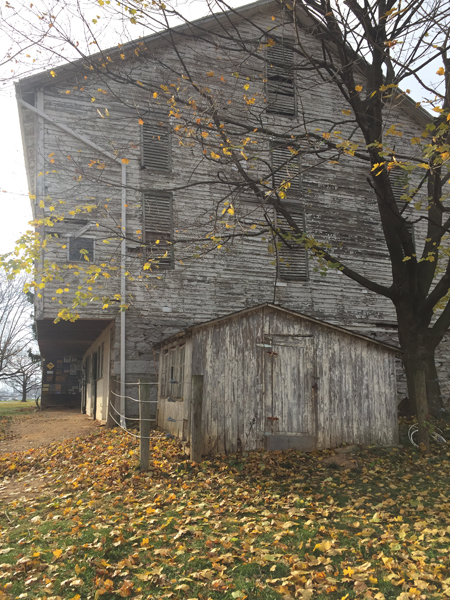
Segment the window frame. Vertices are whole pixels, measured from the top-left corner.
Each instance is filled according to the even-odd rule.
[[[164,399],[170,398],[176,401],[184,401],[184,377],[186,365],[186,342],[182,341],[171,345],[163,349],[161,371],[161,384],[160,397]],[[176,384],[170,383],[170,378],[179,382]]]
[[[67,261],[71,263],[76,263],[74,262],[82,263],[87,262],[94,263],[96,258],[96,237],[91,235],[83,235],[77,238],[74,236],[67,235],[67,240],[68,238],[67,245]],[[92,255],[92,259],[86,260],[80,252],[80,259],[71,259],[70,256],[71,252],[71,248],[70,248],[72,240],[81,240],[83,239],[88,239],[92,240],[92,249],[93,247]]]

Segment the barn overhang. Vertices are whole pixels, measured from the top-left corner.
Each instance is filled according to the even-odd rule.
[[[79,319],[73,322],[67,321],[61,321],[56,323],[51,319],[36,320],[37,338],[42,358],[58,356],[69,356],[81,358],[93,343],[114,320],[108,319]]]

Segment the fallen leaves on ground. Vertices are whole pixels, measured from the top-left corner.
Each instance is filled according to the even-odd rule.
[[[52,485],[43,496],[13,501],[0,509],[0,600],[10,598],[88,600],[125,598],[222,599],[342,599],[406,600],[450,597],[449,551],[450,547],[449,499],[450,463],[446,447],[436,451],[440,453],[424,458],[412,448],[361,449],[356,470],[342,470],[323,462],[332,452],[259,452],[212,459],[199,464],[189,462],[177,442],[156,431],[151,436],[151,471],[143,474],[138,470],[138,441],[115,429],[33,451],[0,456],[0,477],[19,479],[24,476],[52,474]]]

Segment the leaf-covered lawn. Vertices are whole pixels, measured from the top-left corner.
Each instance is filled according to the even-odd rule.
[[[246,456],[222,457],[196,465],[186,459],[176,442],[156,432],[151,439],[152,471],[142,475],[138,469],[138,446],[136,440],[116,430],[37,450],[0,457],[0,477],[15,477],[52,473],[53,486],[46,495],[26,501],[14,500],[0,509],[0,598],[63,599],[163,598],[236,599],[342,598],[409,599],[450,597],[449,551],[450,547],[449,493],[450,465],[448,447],[440,448],[434,456],[422,457],[412,448],[363,450],[357,457],[359,468],[345,471],[322,463],[332,452],[305,454],[293,452],[271,453],[254,452]]]

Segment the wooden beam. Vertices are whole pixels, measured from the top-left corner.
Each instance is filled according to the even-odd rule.
[[[139,382],[139,407],[140,429],[140,467],[141,471],[148,471],[150,454],[149,448],[150,426],[150,419],[151,415],[150,404],[150,388],[148,380],[140,379]]]
[[[190,455],[191,460],[198,463],[202,460],[203,443],[202,422],[203,387],[203,375],[192,375],[192,381],[191,422],[191,432]]]

